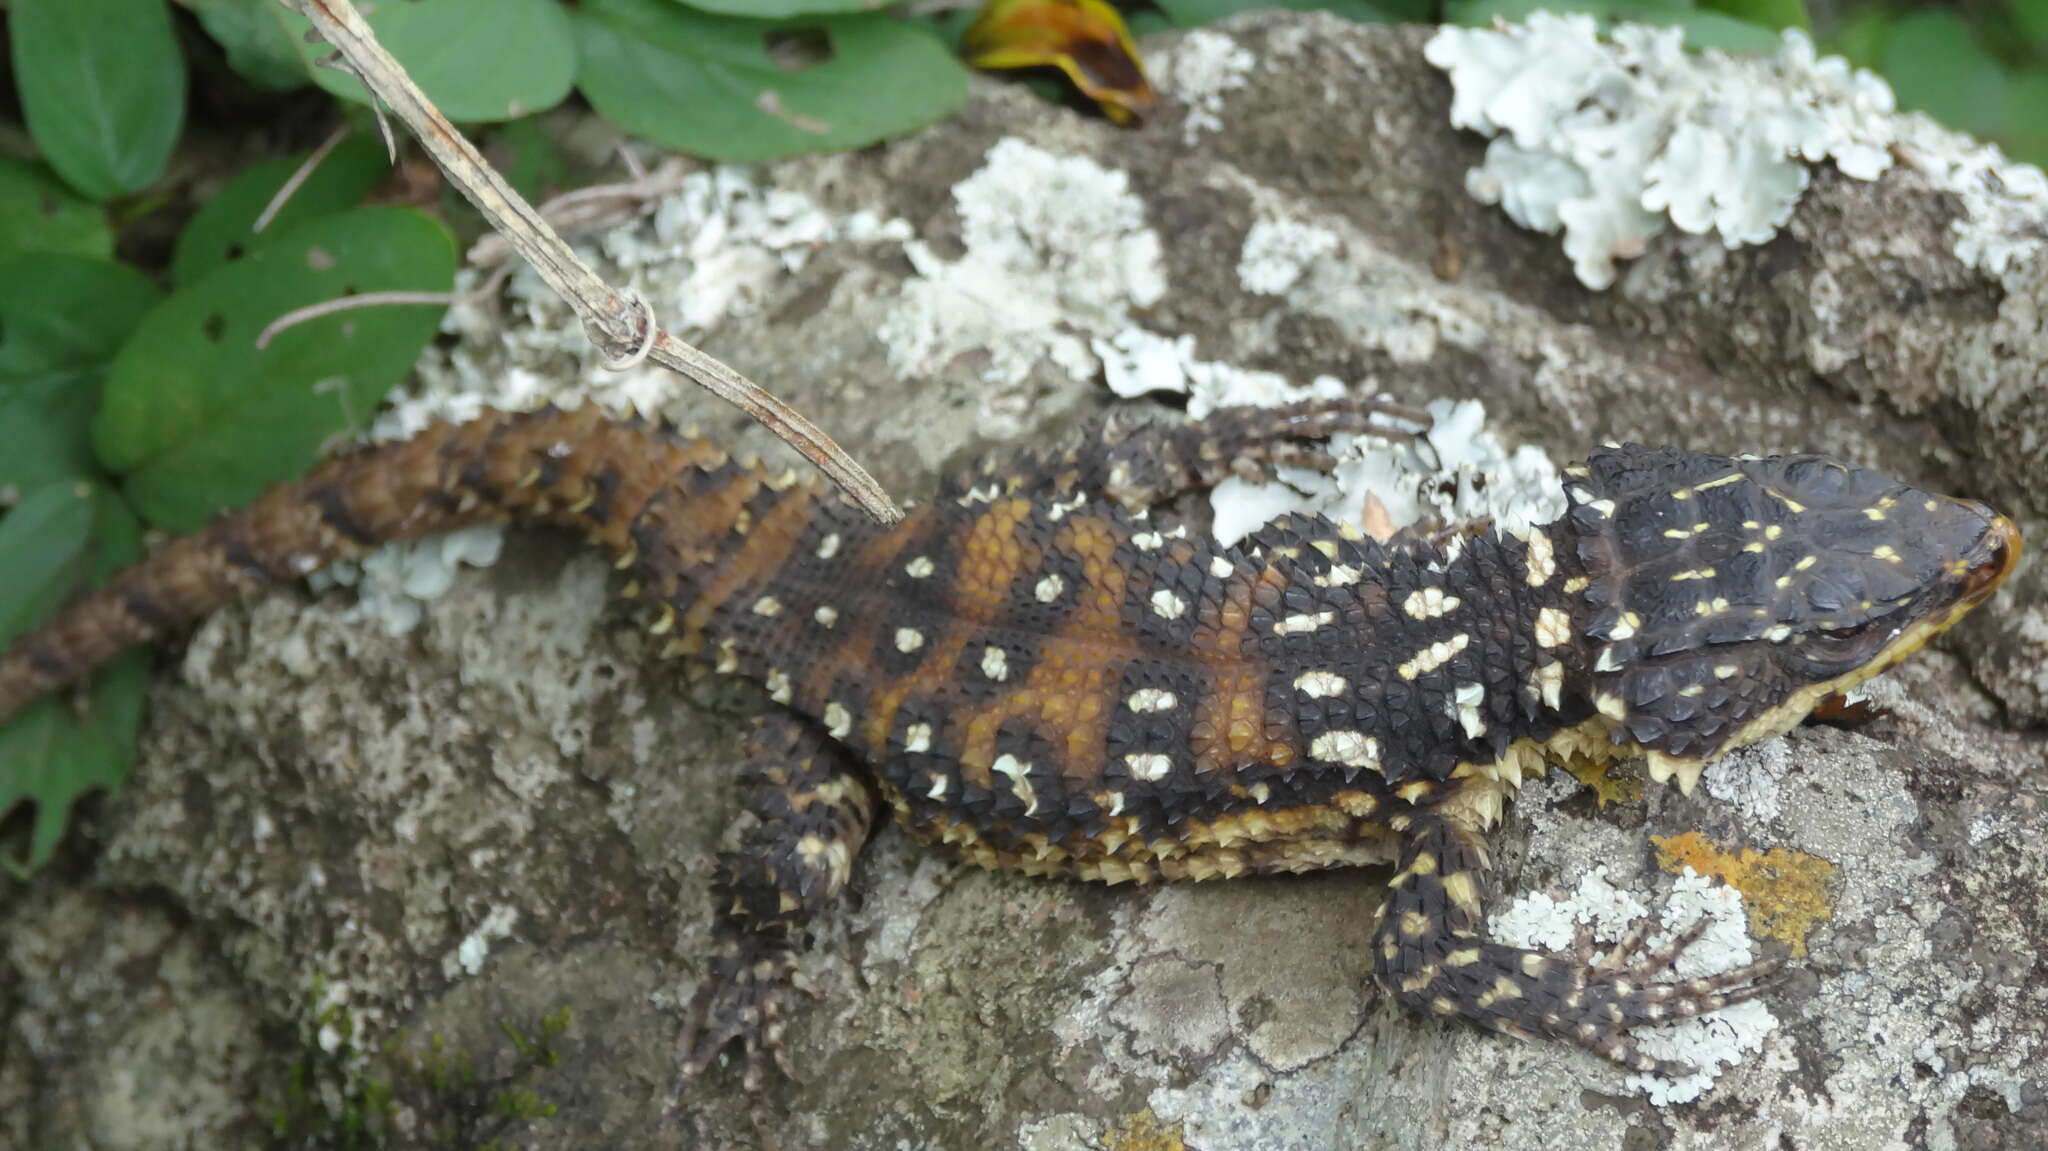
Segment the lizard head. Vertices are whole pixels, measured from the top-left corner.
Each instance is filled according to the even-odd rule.
[[[1677,776],[1688,791],[1704,763],[1728,750],[1790,729],[1822,702],[1899,662],[1987,597],[2017,562],[2021,543],[2012,522],[1983,504],[1929,493],[1871,470],[1818,456],[1730,457],[1629,445],[1603,448],[1566,474],[1570,509],[1555,531],[1561,548],[1573,552],[1587,584],[1574,605],[1596,711],[1607,720],[1612,741],[1643,750],[1657,779]]]

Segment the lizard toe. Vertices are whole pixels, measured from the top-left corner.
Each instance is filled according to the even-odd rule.
[[[728,939],[717,948],[677,1043],[677,1093],[706,1069],[729,1044],[739,1043],[745,1063],[742,1082],[748,1093],[758,1092],[766,1085],[770,1063],[791,1081],[796,1080],[784,1046],[789,1004],[794,994],[795,953],[787,947]]]

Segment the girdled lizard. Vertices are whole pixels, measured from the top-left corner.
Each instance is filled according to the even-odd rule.
[[[1691,788],[1710,759],[1798,724],[1819,704],[1902,659],[1987,597],[2020,552],[2013,523],[1989,509],[1817,456],[1733,457],[1629,445],[1602,447],[1565,472],[1566,514],[1517,534],[1488,528],[1380,543],[1322,519],[1288,517],[1234,547],[1159,528],[1141,510],[1250,466],[1298,457],[1308,440],[1372,429],[1370,404],[1336,403],[1222,412],[1204,423],[1105,431],[1080,449],[1029,460],[1016,475],[956,482],[894,527],[878,526],[818,484],[733,462],[717,445],[589,408],[486,415],[343,455],[116,576],[0,655],[0,720],[133,644],[150,641],[238,596],[383,543],[487,520],[533,521],[578,529],[616,554],[627,597],[648,602],[667,651],[761,683],[773,705],[750,738],[743,841],[717,863],[714,955],[681,1044],[686,1077],[738,1039],[753,1088],[771,1055],[782,1066],[786,1002],[806,927],[845,891],[879,804],[912,833],[984,866],[1115,884],[1394,864],[1370,959],[1373,978],[1400,1003],[1518,1035],[1564,1038],[1641,1071],[1686,1073],[1637,1049],[1629,1031],[1760,995],[1776,969],[1769,961],[1689,982],[1656,979],[1691,939],[1603,958],[1524,951],[1488,940],[1480,909],[1487,836],[1524,774],[1554,760],[1646,756],[1650,775]]]

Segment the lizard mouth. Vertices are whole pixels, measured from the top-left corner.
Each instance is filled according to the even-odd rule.
[[[2007,516],[1992,514],[1990,525],[1971,556],[1963,560],[1961,604],[1973,607],[1987,599],[2018,564],[2023,548],[2022,540],[2014,523]]]

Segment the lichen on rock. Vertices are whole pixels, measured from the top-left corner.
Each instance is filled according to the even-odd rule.
[[[1275,12],[1206,29],[1187,59],[1231,62],[1200,86],[1205,120],[1167,106],[1155,131],[1126,133],[987,79],[961,116],[906,141],[708,179],[699,197],[589,242],[671,322],[690,313],[674,286],[699,280],[704,346],[814,417],[901,496],[921,496],[947,465],[1041,445],[1108,408],[1180,398],[1122,399],[1102,376],[1177,381],[1189,404],[1331,386],[1439,407],[1436,450],[1489,476],[1486,492],[1408,491],[1416,512],[1468,513],[1544,484],[1512,472],[1520,448],[1562,463],[1608,437],[1727,451],[1823,448],[1945,490],[1984,496],[2039,523],[2048,275],[2022,199],[1993,167],[1959,168],[1960,145],[1902,157],[1876,182],[1818,169],[1778,243],[1759,248],[1669,232],[1606,293],[1583,291],[1549,242],[1463,193],[1486,145],[1449,127],[1451,91],[1421,53],[1431,32]],[[2043,601],[2025,572],[1956,650],[1924,652],[1875,684],[1886,717],[1857,731],[1803,730],[1709,771],[1698,794],[1610,786],[1607,804],[1564,772],[1527,782],[1495,844],[1497,909],[1565,899],[1593,872],[1645,909],[1680,882],[1658,870],[1652,834],[1796,850],[1834,863],[1841,885],[1787,988],[1762,1001],[1778,1023],[1695,1104],[1657,1105],[1596,1056],[1414,1018],[1375,994],[1360,962],[1384,871],[1131,892],[973,872],[884,828],[863,856],[860,905],[824,925],[790,1037],[801,1080],[749,1101],[729,1068],[693,1083],[683,1120],[696,1146],[1077,1148],[1154,1134],[1213,1151],[1275,1147],[2032,1146],[2048,1140],[2048,994],[2034,977],[2048,944],[2043,749],[2004,717],[2048,641],[1996,633]],[[464,567],[403,638],[350,613],[350,593],[286,590],[220,614],[161,663],[134,782],[84,818],[92,860],[0,893],[0,1144],[113,1146],[117,1108],[153,1124],[129,1146],[235,1145],[296,1053],[301,1024],[335,1007],[308,990],[323,976],[366,1048],[398,1033],[482,1036],[573,1002],[578,1023],[547,1091],[559,1114],[508,1143],[646,1147],[708,935],[708,861],[732,812],[736,730],[759,699],[743,686],[687,682],[651,658],[633,612],[608,601],[607,565],[544,533],[515,533],[490,569]],[[1110,227],[1030,220],[1017,277],[1128,266],[1073,246],[1153,252],[1146,276],[1033,294],[1045,324],[1013,333],[1028,366],[1014,377],[963,337],[952,354],[901,358],[890,328],[932,285],[903,252],[915,240],[946,266],[971,260],[959,191],[998,150],[1118,208]],[[603,373],[569,312],[522,273],[491,315],[461,310],[411,395],[453,405],[627,395],[747,451],[776,447],[732,412],[649,375]],[[746,255],[691,241],[699,228],[746,240]],[[146,948],[111,934],[131,914],[148,924]],[[1386,474],[1418,482],[1440,463],[1421,457]],[[135,1111],[135,1083],[181,1083]],[[1186,34],[1147,42],[1156,58],[1189,51]],[[1972,673],[1964,658],[2005,665],[2012,679]],[[1957,257],[1962,222],[1986,267]],[[1977,209],[1954,180],[1982,180]]]
[[[1682,29],[1620,24],[1603,43],[1592,16],[1535,12],[1523,24],[1487,29],[1443,27],[1424,49],[1429,60],[1449,73],[1455,90],[1450,122],[1493,137],[1484,163],[1467,174],[1467,191],[1483,202],[1500,204],[1518,224],[1544,232],[1564,231],[1566,251],[1581,282],[1598,290],[1614,282],[1616,261],[1639,256],[1667,222],[1688,234],[1714,233],[1728,248],[1765,243],[1783,227],[1811,181],[1809,165],[1827,161],[1851,179],[1876,180],[1893,164],[1893,152],[1931,135],[1894,113],[1892,93],[1880,78],[1837,57],[1818,58],[1806,33],[1787,29],[1780,52],[1763,58],[1684,50]],[[1951,166],[1955,182],[1970,180],[1976,168],[1997,167],[2008,186],[1997,198],[2045,200],[2038,170],[2000,163],[1994,148]],[[1967,228],[1959,233],[1957,257],[1998,274],[2012,260],[2004,228],[1994,228],[1989,237]]]

